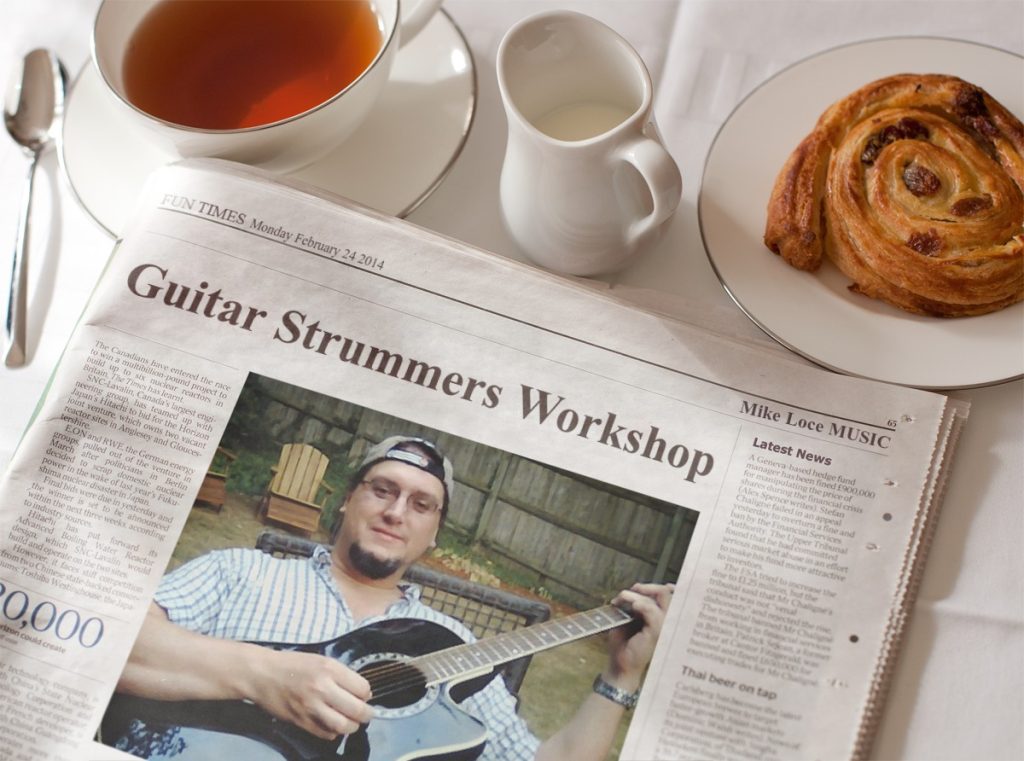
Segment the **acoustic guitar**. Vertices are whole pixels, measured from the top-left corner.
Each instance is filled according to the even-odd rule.
[[[323,643],[295,645],[260,643],[275,649],[318,653],[335,659],[361,674],[371,684],[375,717],[356,732],[328,742],[275,717],[250,702],[230,700],[162,701],[115,694],[101,727],[102,742],[151,761],[410,761],[417,759],[471,760],[480,756],[489,734],[482,722],[461,708],[460,703],[483,687],[495,676],[498,665],[632,622],[639,628],[641,622],[619,606],[606,606],[504,633],[468,644],[445,626],[417,619],[385,619]]]

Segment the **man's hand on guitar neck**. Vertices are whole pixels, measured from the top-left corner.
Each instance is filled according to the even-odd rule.
[[[652,656],[674,588],[673,584],[636,583],[628,590],[622,591],[612,600],[612,604],[617,605],[632,613],[642,625],[639,629],[630,625],[613,630],[609,634],[609,662],[607,671],[603,676],[605,681],[628,692],[632,692],[638,689],[644,672]]]
[[[609,632],[609,663],[602,675],[605,682],[628,693],[636,692],[652,656],[674,588],[671,584],[638,584],[616,596],[612,602],[630,611],[638,619],[639,629],[636,624],[624,626]],[[565,726],[541,745],[535,757],[540,761],[598,761],[607,757],[625,708],[603,696],[592,693],[586,697],[575,715]]]
[[[168,619],[164,609],[152,603],[118,686],[119,691],[140,696],[165,700],[216,699],[248,699],[276,717],[295,724],[321,738],[328,739],[353,732],[372,718],[373,710],[366,702],[370,697],[370,686],[363,677],[335,660],[319,654],[272,650],[263,646],[202,635],[177,626]]]

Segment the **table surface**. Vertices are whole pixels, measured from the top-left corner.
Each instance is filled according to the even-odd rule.
[[[408,219],[418,224],[507,257],[524,260],[500,224],[497,184],[506,132],[495,79],[495,51],[503,33],[518,19],[549,8],[568,8],[599,17],[630,40],[647,62],[657,87],[657,119],[684,176],[684,199],[661,242],[626,270],[597,284],[629,298],[711,323],[718,329],[748,340],[767,340],[727,298],[707,261],[699,236],[696,208],[701,172],[713,136],[732,108],[759,81],[796,60],[846,42],[903,34],[927,34],[982,42],[1019,54],[1024,53],[1024,4],[1017,0],[680,0],[447,0],[444,6],[470,42],[478,77],[478,111],[468,142],[448,178]],[[950,393],[973,405],[948,486],[943,512],[873,756],[881,759],[1024,759],[1024,504],[1024,397],[1021,380],[992,387]],[[112,241],[78,205],[52,151],[45,156],[37,179],[30,272],[30,364],[20,369],[0,368],[0,468],[5,467],[111,248]],[[36,46],[51,47],[74,72],[88,60],[90,24],[99,0],[5,0],[0,13],[0,75],[6,80],[12,62]],[[0,138],[0,242],[0,272],[9,272],[26,161],[12,141]]]

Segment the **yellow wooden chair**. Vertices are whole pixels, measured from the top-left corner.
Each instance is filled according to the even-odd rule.
[[[295,528],[310,534],[316,532],[327,498],[334,490],[323,478],[329,463],[329,458],[312,445],[292,443],[284,445],[277,465],[271,468],[271,480],[261,501],[260,512],[262,518]]]

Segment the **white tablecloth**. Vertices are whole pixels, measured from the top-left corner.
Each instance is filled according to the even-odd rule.
[[[765,339],[726,297],[704,255],[696,222],[696,200],[705,156],[714,134],[736,103],[761,81],[788,64],[838,44],[886,36],[923,34],[979,41],[1021,54],[1024,50],[1024,4],[1019,0],[908,0],[900,3],[874,0],[586,0],[558,3],[547,0],[447,0],[446,8],[468,38],[476,62],[479,91],[478,112],[471,137],[448,179],[409,217],[414,222],[506,256],[522,259],[500,225],[496,187],[506,133],[494,75],[495,51],[503,33],[516,20],[537,11],[558,7],[578,10],[600,18],[626,36],[645,58],[658,86],[658,120],[684,175],[684,200],[662,243],[624,272],[605,280],[623,295],[713,323],[719,329],[753,340]],[[952,393],[972,404],[929,563],[874,755],[894,759],[1024,759],[1024,512],[1022,507],[1024,452],[1024,397],[1021,380],[995,387]],[[111,247],[111,240],[79,207],[61,177],[53,152],[44,158],[37,188],[30,292],[32,362],[22,370],[0,369],[0,468],[6,464]],[[10,62],[37,45],[55,49],[73,72],[86,61],[95,0],[5,0],[0,8],[0,75],[6,79]],[[25,161],[12,142],[0,138],[0,272],[6,285]]]

